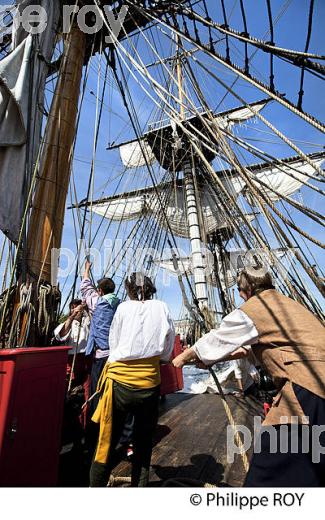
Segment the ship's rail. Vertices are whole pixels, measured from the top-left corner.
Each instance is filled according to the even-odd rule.
[[[148,123],[148,132],[156,131],[165,127],[170,126],[171,119],[169,118],[165,118],[158,121],[155,121]],[[188,120],[194,117],[198,114],[202,114],[205,113],[205,109],[201,106],[195,109],[195,112],[189,110],[185,110],[184,113],[184,120]]]

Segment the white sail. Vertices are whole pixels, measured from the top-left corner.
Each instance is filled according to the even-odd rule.
[[[117,221],[124,220],[131,220],[139,218],[146,211],[146,200],[144,196],[134,196],[132,197],[123,197],[109,201],[94,204],[92,208],[93,212],[99,215],[108,219]]]
[[[264,108],[267,103],[267,101],[255,104],[252,104],[254,111],[247,107],[240,108],[223,115],[216,116],[215,120],[221,129],[230,129],[234,125],[245,121],[255,117],[255,112],[260,112]]]
[[[225,261],[228,266],[225,270],[226,280],[222,270],[220,269],[219,274],[220,280],[223,285],[229,288],[236,284],[238,270],[240,266],[243,267],[249,259],[250,265],[255,265],[257,257],[262,263],[266,258],[265,252],[262,250],[256,250],[255,257],[250,254],[248,259],[246,258],[248,252],[244,250],[239,250],[235,251],[226,252]],[[158,259],[154,260],[154,263],[161,268],[173,274],[192,275],[193,271],[192,264],[192,259],[189,257],[183,257],[178,259]],[[204,266],[208,275],[207,279],[208,283],[214,286],[218,286],[214,270],[214,262],[212,253],[210,251],[206,251],[204,258]],[[272,257],[267,256],[267,260],[268,264],[275,265],[278,261],[280,259],[291,254],[291,249],[286,249],[278,248],[272,250]]]
[[[281,197],[272,191],[272,189],[278,192],[280,195],[289,196],[299,190],[304,182],[309,182],[310,180],[309,176],[317,177],[317,173],[313,167],[304,161],[299,161],[289,165],[270,168],[256,174],[257,178],[268,185],[270,190],[258,183],[255,183],[262,191],[265,190],[266,194],[270,197],[272,201],[278,201]],[[325,159],[314,160],[317,166],[321,166]],[[294,166],[295,170],[289,167]]]
[[[251,172],[251,178],[253,182],[260,191],[264,193],[274,202],[280,200],[281,196],[290,196],[300,189],[303,184],[310,182],[310,177],[317,177],[317,171],[308,163],[302,160],[298,160],[284,165],[266,165],[264,168],[257,172]],[[243,187],[244,181],[238,176],[236,176],[231,179],[235,187],[240,182]],[[312,161],[318,166],[322,165],[325,159],[323,158],[316,159]],[[253,180],[257,178],[267,185],[267,187]]]
[[[141,190],[137,193],[125,194],[118,198],[116,197],[100,202],[94,203],[92,208],[95,213],[112,220],[130,220],[135,219],[144,214],[159,215],[161,225],[167,226],[162,216],[159,199],[155,190],[151,187],[146,189]],[[174,186],[173,182],[165,185],[163,190],[160,189],[160,198],[164,205],[164,210],[168,220],[171,230],[178,236],[189,238],[189,234],[184,193],[184,189],[182,185]],[[229,225],[228,219],[220,207],[219,208],[207,185],[204,185],[199,191],[200,201],[206,233],[211,233],[216,230],[225,227]],[[223,182],[226,189],[231,190],[233,195],[238,196],[242,188],[241,184],[230,185],[228,180],[224,178]]]
[[[148,143],[142,138],[141,144],[137,141],[125,144],[119,147],[121,159],[125,167],[130,168],[134,168],[144,166],[148,163],[150,165],[154,163],[156,159]]]

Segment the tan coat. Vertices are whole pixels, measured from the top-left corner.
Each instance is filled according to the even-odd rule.
[[[252,346],[255,356],[272,377],[276,386],[280,390],[274,400],[272,408],[264,421],[264,425],[287,423],[297,423],[308,424],[308,418],[306,418],[293,390],[292,383],[296,383],[317,395],[325,399],[325,328],[317,318],[302,305],[272,289],[263,292],[251,298],[241,306],[241,310],[251,318],[254,323],[259,335],[259,343]]]

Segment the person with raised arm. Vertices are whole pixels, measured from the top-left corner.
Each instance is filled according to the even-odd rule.
[[[85,267],[80,288],[81,295],[89,310],[91,317],[90,329],[85,355],[93,357],[91,376],[90,394],[92,395],[96,392],[97,384],[109,354],[109,334],[112,321],[120,301],[115,292],[115,282],[110,278],[103,278],[97,281],[97,287],[91,282],[90,275],[91,263],[86,259]],[[97,405],[98,399],[95,398],[89,404],[89,414],[93,413]]]

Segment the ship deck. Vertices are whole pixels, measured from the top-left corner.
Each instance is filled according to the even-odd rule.
[[[160,415],[153,450],[150,474],[150,487],[183,485],[188,486],[202,486],[206,484],[237,487],[242,485],[245,477],[245,470],[240,456],[236,454],[233,463],[227,462],[227,431],[228,421],[221,398],[217,395],[207,394],[198,395],[177,393],[168,395],[160,406]],[[59,486],[88,486],[88,469],[83,461],[73,451],[61,456]],[[236,425],[244,425],[252,431],[254,416],[260,415],[263,409],[261,402],[250,395],[240,399],[232,396],[227,396],[227,402],[231,410]],[[131,463],[123,459],[113,471],[116,486],[129,486],[128,479],[131,473]]]

